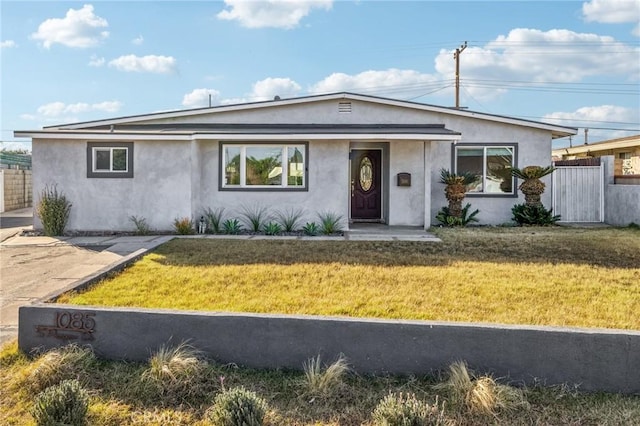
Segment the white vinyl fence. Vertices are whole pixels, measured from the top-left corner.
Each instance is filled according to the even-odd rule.
[[[552,175],[553,213],[561,215],[560,222],[604,222],[604,168],[602,164],[597,166],[558,166],[556,170]]]

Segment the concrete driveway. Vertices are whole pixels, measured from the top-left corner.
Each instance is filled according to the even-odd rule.
[[[17,338],[18,328],[18,311],[19,307],[78,284],[86,279],[103,273],[146,252],[171,239],[173,236],[143,236],[67,237],[53,238],[16,235],[0,242],[0,345]]]

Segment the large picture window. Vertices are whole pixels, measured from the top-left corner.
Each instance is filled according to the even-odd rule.
[[[87,178],[129,178],[133,177],[133,142],[111,143],[95,143],[89,142],[87,145]]]
[[[307,186],[307,143],[289,144],[246,144],[224,143],[221,146],[221,189],[253,189],[272,190],[276,189],[297,190],[305,190]]]
[[[455,173],[469,172],[479,177],[476,184],[468,190],[468,194],[514,195],[514,183],[515,179],[511,176],[511,168],[514,167],[516,155],[516,145],[466,145],[460,144],[454,146],[454,169]]]

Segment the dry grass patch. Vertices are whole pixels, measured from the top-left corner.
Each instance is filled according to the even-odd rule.
[[[159,248],[116,277],[105,281],[84,293],[65,296],[60,301],[82,305],[127,306],[154,308],[386,318],[635,329],[640,328],[640,230],[628,229],[521,228],[478,228],[474,229],[436,230],[443,243],[196,240],[177,239]]]

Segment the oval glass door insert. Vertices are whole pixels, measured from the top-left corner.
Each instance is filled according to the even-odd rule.
[[[371,161],[366,155],[361,161],[359,171],[359,178],[361,187],[364,192],[368,192],[372,188],[373,182],[373,166]]]

